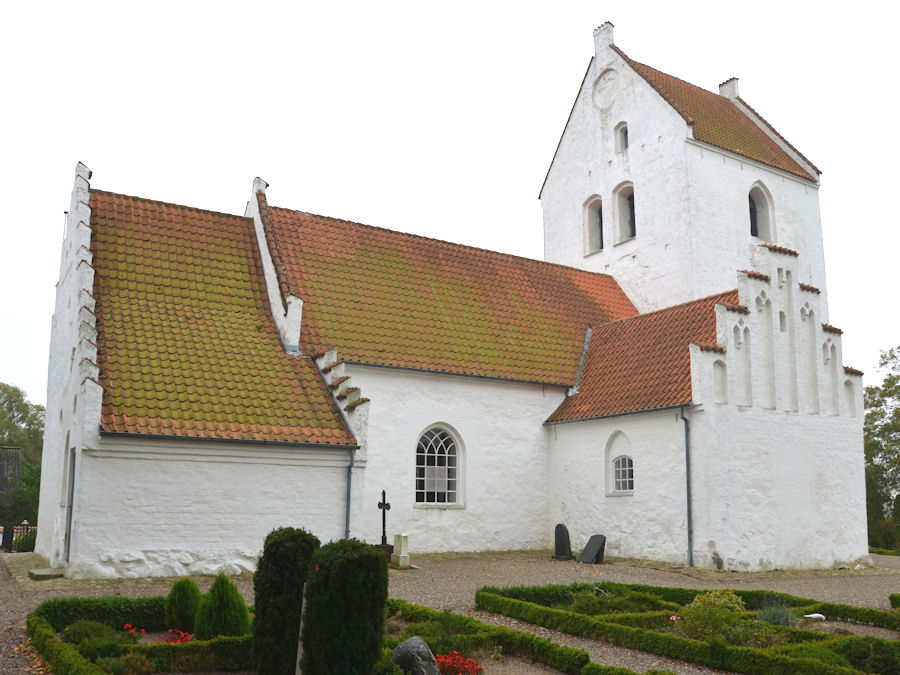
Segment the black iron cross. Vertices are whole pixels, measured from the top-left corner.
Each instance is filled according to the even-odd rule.
[[[384,490],[382,492],[382,501],[378,503],[378,507],[382,512],[382,521],[383,529],[381,545],[383,546],[387,546],[386,529],[386,511],[390,510],[391,506],[386,499],[386,494]]]

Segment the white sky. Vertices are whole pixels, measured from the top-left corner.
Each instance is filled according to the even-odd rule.
[[[609,19],[615,24],[615,41],[630,57],[710,90],[729,77],[739,76],[742,96],[824,172],[821,193],[831,323],[844,329],[844,363],[867,371],[867,383],[881,382],[874,368],[879,351],[900,343],[900,321],[896,298],[900,224],[892,206],[896,181],[889,167],[900,154],[895,110],[896,18],[886,3],[756,2],[450,2],[204,2],[104,3],[83,1],[60,3],[13,2],[5,4],[0,25],[0,197],[5,205],[0,240],[0,381],[23,387],[31,401],[44,404],[50,328],[63,227],[77,160],[93,169],[92,187],[241,215],[255,175],[267,179],[272,204],[538,258],[542,258],[542,229],[538,192],[593,50],[592,29]]]

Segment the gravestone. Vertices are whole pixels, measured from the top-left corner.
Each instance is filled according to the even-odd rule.
[[[579,562],[590,564],[599,564],[603,562],[606,539],[604,535],[596,534],[591,536],[581,555]]]
[[[572,560],[574,557],[572,553],[569,535],[567,528],[564,524],[557,524],[555,528],[555,553],[552,559],[559,560]]]
[[[408,534],[395,534],[394,541],[393,552],[390,558],[390,566],[397,569],[410,569],[411,565],[408,550]]]

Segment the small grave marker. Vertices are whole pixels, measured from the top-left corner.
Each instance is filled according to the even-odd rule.
[[[383,551],[389,560],[394,548],[393,546],[387,543],[386,530],[386,513],[392,506],[386,501],[386,493],[383,489],[382,494],[382,498],[377,506],[382,512],[382,531],[381,544],[376,547]]]
[[[581,555],[579,562],[590,564],[599,564],[603,562],[606,539],[604,535],[596,534],[591,536]]]
[[[574,556],[572,554],[569,534],[567,528],[564,524],[557,524],[555,528],[555,553],[552,559],[559,560],[572,560]]]

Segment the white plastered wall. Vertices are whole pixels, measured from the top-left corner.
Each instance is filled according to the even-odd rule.
[[[221,571],[231,574],[254,570],[267,533],[280,526],[302,527],[314,533],[324,542],[344,537],[346,478],[349,455],[348,449],[284,444],[259,444],[104,436],[96,446],[83,450],[70,563],[66,572],[69,577],[133,577],[211,574]]]
[[[76,168],[74,184],[66,222],[51,333],[46,410],[36,550],[54,566],[65,564],[67,508],[78,496],[77,476],[80,469],[82,449],[96,441],[100,423],[101,388],[97,382],[98,373],[93,290],[94,271],[92,266],[89,191],[90,170],[80,162]],[[74,457],[74,492],[70,491],[70,452]]]
[[[677,409],[611,417],[549,426],[552,440],[550,490],[552,497],[551,513],[554,523],[566,524],[574,553],[578,554],[592,534],[606,535],[606,555],[642,558],[680,563],[685,561],[687,548],[684,431]],[[614,491],[611,473],[613,455],[608,450],[615,437],[623,434],[627,438],[634,467],[634,491],[618,494]]]
[[[373,544],[381,540],[381,512],[376,508],[384,489],[391,507],[387,515],[388,543],[395,533],[408,533],[410,553],[446,551],[472,551],[539,548],[553,545],[553,526],[549,512],[548,476],[551,468],[548,453],[548,431],[542,423],[562,400],[565,388],[433,373],[347,364],[346,371],[370,400],[367,446],[368,461],[362,502],[355,503],[350,535]],[[452,430],[462,443],[464,483],[464,507],[424,507],[415,503],[415,449],[421,433],[436,423]]]
[[[691,427],[694,522],[694,561],[697,566],[741,570],[828,567],[837,562],[851,561],[867,555],[864,467],[862,435],[863,389],[861,378],[843,371],[839,334],[824,328],[816,318],[823,307],[821,295],[800,289],[795,280],[797,257],[767,253],[764,262],[770,281],[740,275],[738,284],[742,303],[749,309],[749,315],[717,307],[718,343],[727,349],[723,354],[692,347],[692,375],[695,406],[688,411]],[[724,363],[727,376],[726,396],[716,393],[714,363]],[[741,399],[743,381],[750,381],[750,402]],[[750,339],[735,345],[735,327]],[[749,374],[741,352],[750,348]],[[801,316],[811,310],[813,325]]]

